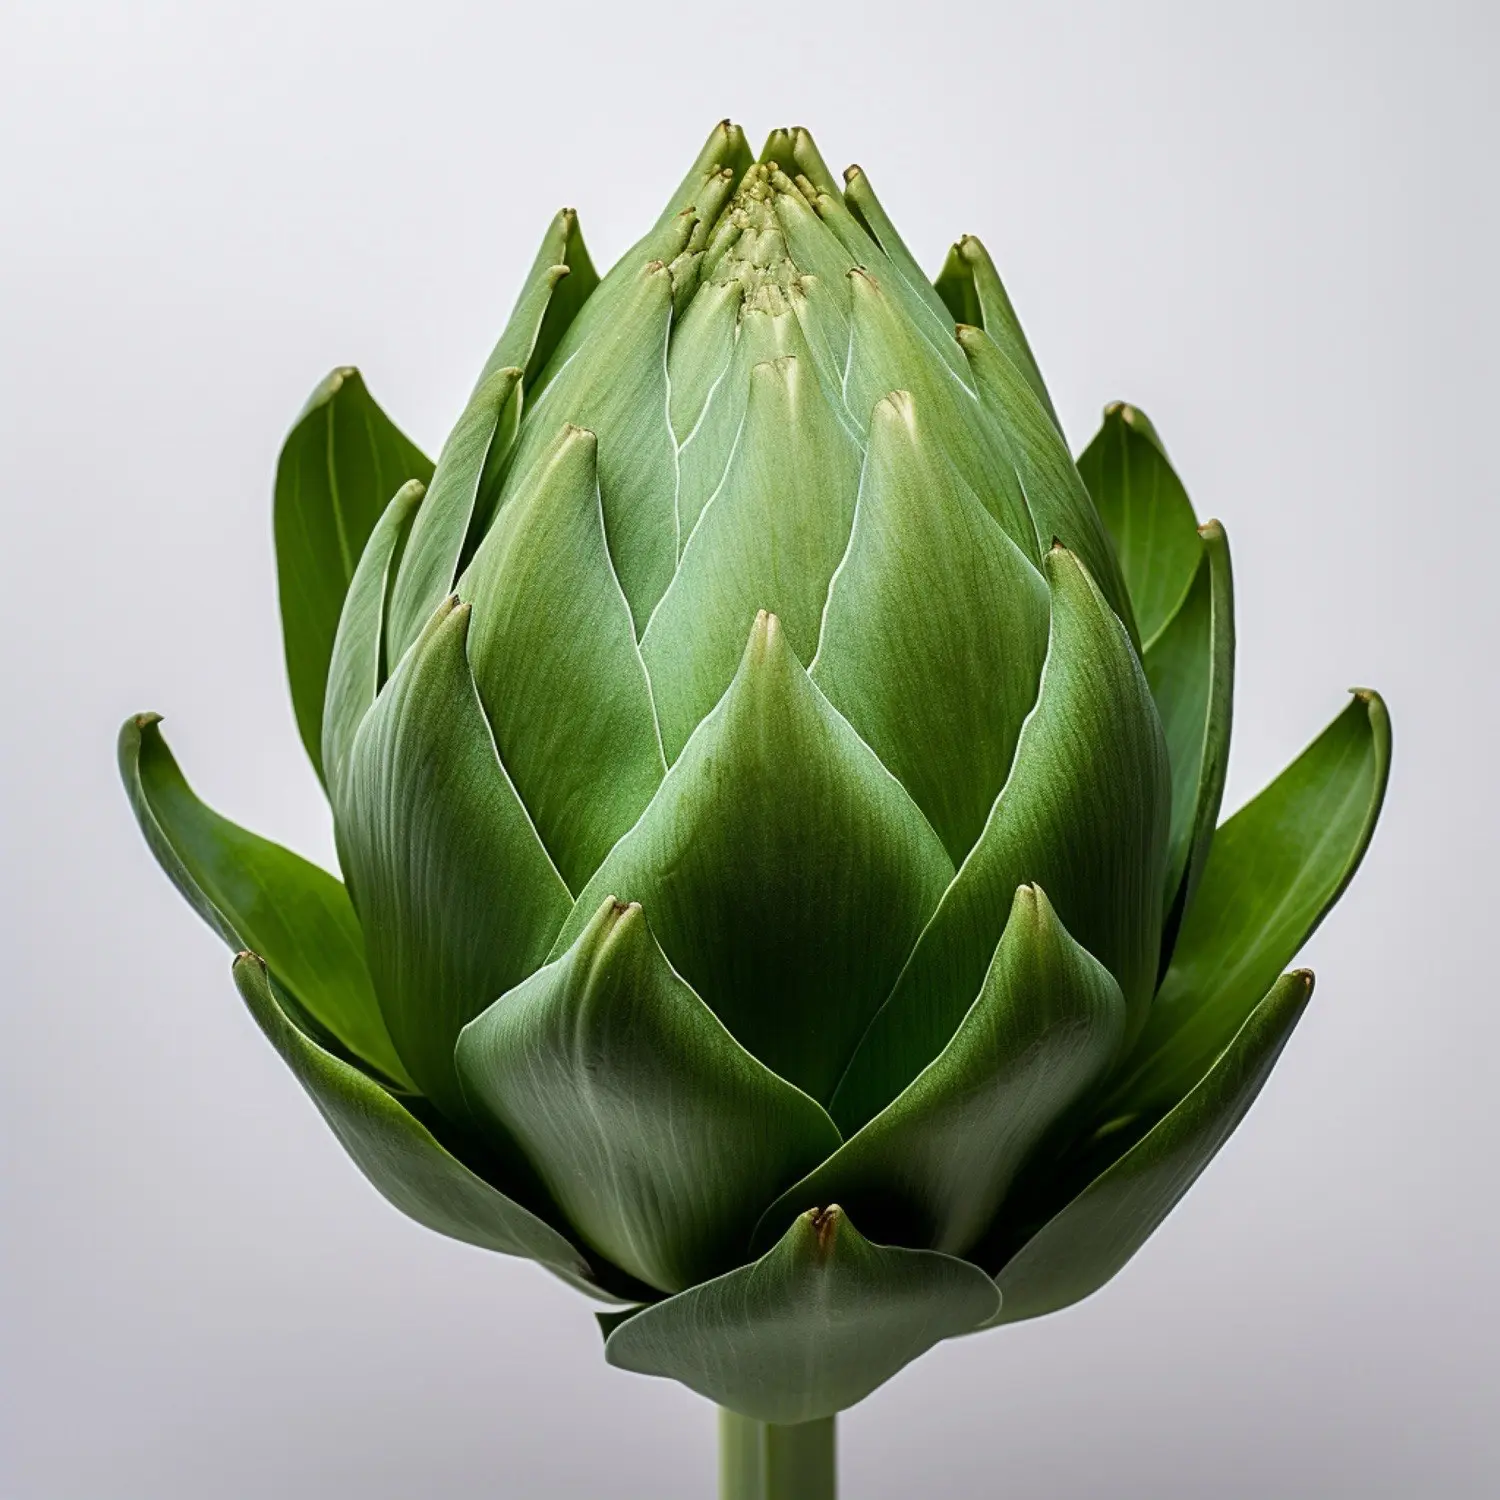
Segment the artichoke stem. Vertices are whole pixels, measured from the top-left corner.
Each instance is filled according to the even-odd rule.
[[[836,1500],[836,1418],[832,1417],[791,1425],[764,1423],[721,1408],[720,1413],[720,1500]]]

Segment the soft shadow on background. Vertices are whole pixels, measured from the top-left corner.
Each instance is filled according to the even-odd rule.
[[[1497,716],[1496,278],[1497,12],[1479,3],[1186,5],[641,6],[13,0],[0,23],[0,329],[4,814],[0,1492],[9,1500],[601,1495],[684,1500],[711,1492],[712,1413],[684,1390],[606,1369],[586,1302],[534,1268],[441,1240],[396,1215],[362,1182],[237,1001],[225,953],[158,874],[133,827],[113,769],[113,733],[129,711],[159,709],[190,778],[214,806],[316,858],[331,859],[328,822],[283,689],[270,532],[270,484],[281,435],[327,368],[354,361],[389,411],[434,453],[504,317],[550,214],[573,203],[603,267],[653,218],[715,119],[732,111],[758,140],[775,124],[806,122],[836,166],[858,156],[916,251],[933,269],[960,232],[979,232],[1000,262],[1076,448],[1109,398],[1129,397],[1155,418],[1200,510],[1226,521],[1237,567],[1241,665],[1228,807],[1245,800],[1368,681],[1388,694],[1397,732],[1391,798],[1364,872],[1306,955],[1321,977],[1312,1008],[1247,1124],[1143,1254],[1100,1296],[1058,1317],[942,1347],[844,1419],[844,1471],[850,1500],[932,1495],[1040,1500],[1278,1500],[1491,1495],[1500,1465],[1497,1295]]]

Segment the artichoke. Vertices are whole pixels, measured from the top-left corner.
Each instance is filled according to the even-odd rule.
[[[719,126],[657,223],[601,280],[570,209],[551,224],[514,312],[434,466],[391,422],[350,368],[316,390],[288,438],[276,477],[275,532],[287,663],[297,724],[329,797],[344,882],[209,810],[188,787],[150,714],[124,725],[120,764],[143,832],[169,877],[230,948],[243,1001],[375,1188],[420,1223],[473,1245],[530,1258],[600,1300],[609,1362],[681,1381],[752,1424],[807,1424],[851,1405],[939,1340],[1069,1306],[1109,1281],[1168,1213],[1245,1113],[1310,998],[1312,974],[1284,969],[1360,863],[1385,790],[1390,729],[1380,697],[1361,689],[1293,766],[1216,831],[1230,731],[1234,644],[1229,546],[1218,522],[1199,523],[1154,427],[1136,407],[1115,404],[1076,465],[1000,277],[978,239],[962,239],[929,283],[857,167],[836,183],[804,130],[775,132],[757,160],[731,125]]]

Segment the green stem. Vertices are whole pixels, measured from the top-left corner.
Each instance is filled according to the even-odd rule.
[[[836,1500],[836,1419],[832,1417],[794,1425],[765,1424],[721,1408],[720,1415],[720,1500]]]

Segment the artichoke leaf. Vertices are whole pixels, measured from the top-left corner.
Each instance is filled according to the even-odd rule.
[[[1041,546],[1058,539],[1084,563],[1123,622],[1139,651],[1140,639],[1131,601],[1112,540],[1055,425],[1025,379],[1022,371],[984,330],[965,325],[957,330],[956,338],[970,360],[981,400],[1001,433]]]
[[[409,1217],[443,1235],[483,1248],[539,1261],[579,1286],[592,1287],[593,1274],[582,1254],[551,1226],[485,1181],[446,1150],[424,1125],[385,1089],[308,1038],[289,1020],[263,958],[245,951],[236,958],[233,971],[237,989],[258,1026],[301,1084],[356,1165],[382,1196]]]
[[[1170,844],[1164,899],[1167,913],[1163,939],[1163,965],[1170,959],[1183,912],[1192,900],[1213,838],[1225,786],[1231,726],[1235,644],[1231,563],[1227,538],[1217,520],[1200,527],[1204,545],[1198,572],[1186,598],[1145,655],[1144,665],[1163,724],[1172,770],[1173,799]]]
[[[667,1292],[679,1291],[741,1261],[761,1206],[838,1146],[838,1133],[821,1107],[747,1053],[666,962],[640,907],[607,899],[570,949],[470,1021],[458,1040],[457,1065],[466,1095],[480,1124],[493,1119],[519,1145],[582,1240],[639,1280]]]
[[[866,1241],[837,1205],[800,1215],[779,1242],[760,1259],[636,1313],[602,1315],[607,1362],[636,1373],[672,1377],[721,1406],[763,1422],[796,1423],[828,1417],[855,1404],[939,1341],[971,1331],[994,1315],[999,1301],[993,1281],[974,1265],[936,1252],[884,1246]]]
[[[510,319],[490,355],[475,386],[475,395],[493,373],[508,366],[523,370],[523,389],[530,390],[563,336],[600,280],[583,240],[575,210],[565,207],[555,216],[536,255]]]
[[[940,432],[949,462],[1030,561],[1039,561],[1038,538],[1016,473],[976,394],[966,382],[971,378],[968,364],[951,334],[945,339],[962,367],[961,374],[948,367],[879,280],[860,268],[847,278],[851,291],[851,343],[844,394],[845,406],[862,431],[869,427],[877,404],[895,390],[907,390],[926,414],[934,432]]]
[[[1106,1121],[1132,1113],[1148,1121],[1181,1100],[1233,1037],[1277,973],[1295,955],[1349,883],[1363,858],[1383,801],[1390,763],[1390,724],[1384,704],[1375,692],[1357,689],[1349,705],[1293,764],[1217,830],[1146,1026],[1099,1117]]]
[[[450,599],[441,606],[391,678],[357,734],[336,819],[349,887],[364,928],[369,965],[386,1025],[410,1074],[442,1110],[463,1117],[452,1051],[464,1023],[538,967],[572,902],[497,754],[464,653],[471,609]]]
[[[808,678],[774,615],[760,614],[754,623],[739,671],[717,707],[698,727],[638,824],[615,846],[580,897],[551,952],[554,959],[569,948],[608,894],[643,905],[667,959],[745,1048],[779,1075],[821,1103],[952,876],[952,864],[920,810]]]
[[[474,608],[468,639],[469,660],[500,758],[569,890],[580,891],[609,849],[637,819],[666,773],[649,682],[636,641],[629,609],[610,561],[597,475],[597,441],[592,433],[566,425],[498,516],[456,589]]]
[[[934,287],[956,324],[981,328],[1026,381],[1061,441],[1063,430],[1029,344],[993,261],[978,238],[967,234],[952,246]]]
[[[811,677],[922,808],[957,865],[976,841],[1010,768],[1021,726],[1035,699],[1048,639],[1048,597],[1043,579],[947,460],[944,428],[929,405],[902,390],[875,407],[850,543],[829,591]]]
[[[360,927],[342,883],[309,861],[230,822],[202,803],[193,793],[158,728],[159,715],[143,714],[126,720],[119,737],[119,764],[127,793],[143,835],[165,874],[215,933],[235,952],[254,946],[275,968],[299,1014],[297,1023],[405,1090],[415,1089],[391,1041],[371,984]]]
[[[834,1155],[783,1195],[762,1219],[761,1233],[774,1234],[797,1210],[836,1200],[878,1238],[965,1256],[988,1229],[1017,1174],[1043,1136],[1087,1094],[1114,1060],[1124,1029],[1124,1001],[1112,976],[1068,935],[1041,889],[1025,884],[1017,890],[1011,913],[980,993],[942,1053],[884,1110],[842,1145]]]
[[[345,595],[370,532],[393,495],[407,480],[429,481],[434,465],[391,421],[369,393],[358,371],[347,367],[333,371],[311,396],[282,447],[275,480],[274,529],[285,659],[298,730],[319,777],[324,777],[321,748],[325,693],[331,653]]]
[[[386,608],[398,553],[425,491],[420,481],[410,481],[399,489],[372,531],[358,563],[344,601],[331,657],[322,732],[322,758],[331,799],[337,804],[348,758],[360,724],[373,704],[385,679],[384,638]]]
[[[1165,743],[1146,679],[1121,622],[1080,562],[1059,545],[1043,560],[1052,595],[1051,639],[1036,706],[1022,730],[1012,769],[985,826],[848,1066],[829,1108],[846,1137],[873,1117],[941,1052],[977,994],[1020,885],[1031,881],[1045,889],[1071,935],[1112,973],[1126,999],[1128,1038],[1140,1030],[1155,985],[1171,791]]]
[[[856,164],[845,170],[844,201],[879,247],[916,305],[921,309],[919,316],[932,325],[938,336],[948,332],[951,322],[946,305],[927,275],[905,243],[877,197],[864,169]]]
[[[569,423],[597,434],[598,466],[606,533],[614,566],[631,609],[637,637],[671,579],[679,552],[676,507],[676,448],[668,416],[667,341],[673,314],[671,271],[659,258],[612,271],[565,335],[554,356],[545,385],[532,404],[501,495],[501,506],[508,504],[557,431]]]
[[[1191,503],[1149,420],[1137,407],[1117,402],[1106,408],[1101,429],[1077,461],[1077,467],[1114,544],[1144,648],[1149,648],[1156,636],[1178,610],[1197,574],[1203,547]]]
[[[654,233],[669,232],[682,214],[692,209],[701,228],[697,232],[699,240],[706,239],[724,199],[752,163],[753,153],[740,126],[727,119],[718,123],[710,133],[702,149],[658,219]]]
[[[479,527],[493,508],[502,467],[516,437],[521,411],[520,369],[508,366],[491,374],[475,393],[444,445],[427,494],[413,524],[391,594],[386,631],[386,663],[392,672],[451,589]]]
[[[1093,1294],[1123,1268],[1193,1184],[1242,1119],[1262,1087],[1311,996],[1314,976],[1306,970],[1284,975],[1251,1012],[1210,1069],[1156,1126],[1103,1170],[1009,1254],[996,1279],[1004,1298],[995,1324],[1024,1320],[1058,1310]]]
[[[640,648],[651,676],[668,759],[675,760],[695,727],[716,704],[734,676],[749,632],[760,608],[776,614],[794,651],[805,661],[814,656],[830,581],[848,545],[859,484],[860,454],[820,389],[809,358],[786,355],[752,366],[742,432],[721,484],[687,543],[678,571],[646,629]],[[750,314],[750,325],[765,315]]]

